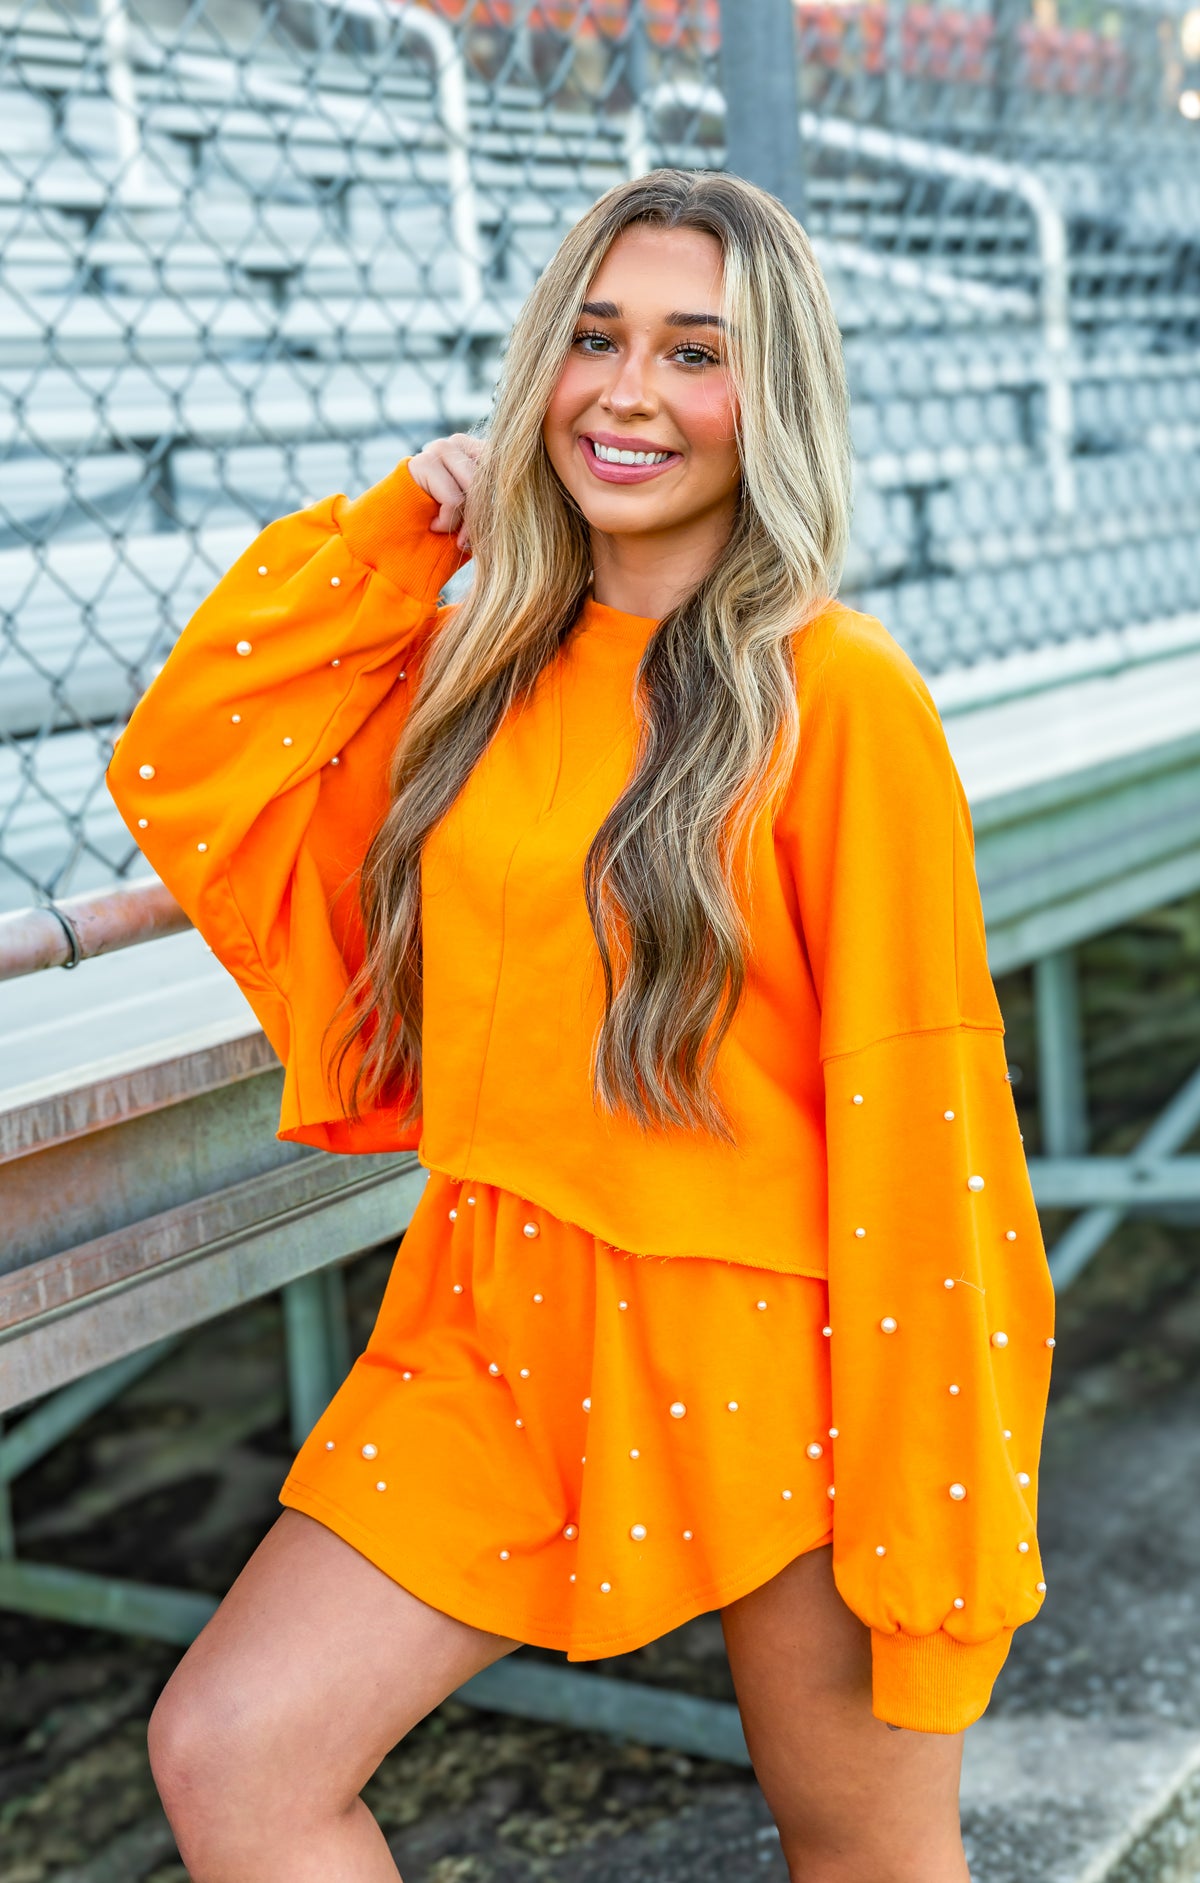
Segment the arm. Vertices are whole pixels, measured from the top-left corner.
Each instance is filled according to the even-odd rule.
[[[454,537],[431,530],[440,506],[416,484],[405,463],[353,503],[340,495],[269,526],[202,604],[129,722],[108,772],[111,794],[145,855],[241,986],[287,1070],[280,1134],[345,1149],[340,1101],[326,1079],[324,1031],[361,957],[354,875],[387,805],[389,764],[412,690],[413,666],[432,627],[441,587],[465,558]]]
[[[803,930],[821,1003],[829,1191],[829,1304],[835,1464],[834,1574],[842,1598],[872,1630],[874,1713],[891,1724],[954,1733],[982,1714],[1016,1628],[1039,1609],[1044,1588],[1035,1532],[1036,1469],[1051,1361],[1053,1298],[1005,1061],[1002,1019],[988,969],[969,810],[934,704],[911,662],[874,621],[845,613],[809,653],[800,641],[801,750],[790,816]]]

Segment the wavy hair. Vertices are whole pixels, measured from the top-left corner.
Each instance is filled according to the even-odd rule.
[[[343,1009],[351,1016],[338,1057],[362,1047],[350,1101],[402,1102],[405,1123],[420,1116],[422,983],[420,865],[424,841],[457,797],[508,710],[526,694],[570,634],[592,575],[589,525],[553,469],[542,439],[543,421],[591,281],[617,235],[635,225],[702,230],[723,250],[728,363],[737,404],[741,478],[736,516],[723,554],[651,634],[637,673],[638,741],[631,776],[591,842],[582,881],[603,975],[605,1009],[592,1051],[593,1102],[651,1126],[702,1128],[732,1142],[730,1120],[712,1081],[715,1056],[744,992],[749,944],[747,851],[756,820],[776,803],[794,767],[799,731],[792,639],[837,591],[852,509],[849,418],[842,344],[826,286],[804,229],[774,196],[730,174],[662,169],[608,190],[569,232],[523,306],[511,332],[487,433],[505,440],[502,452],[484,442],[464,508],[474,564],[473,584],[430,641],[417,691],[393,761],[391,806],[365,857],[359,882],[366,952]]]

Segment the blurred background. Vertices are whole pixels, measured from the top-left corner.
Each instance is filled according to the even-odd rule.
[[[184,1883],[144,1762],[144,1722],[161,1681],[271,1520],[287,1462],[364,1340],[422,1177],[412,1157],[337,1159],[275,1142],[280,1071],[240,996],[153,881],[103,789],[112,742],[200,598],[268,520],[337,490],[358,491],[435,435],[485,422],[511,319],[564,233],[606,187],[661,164],[734,169],[775,190],[806,223],[844,334],[852,398],[856,514],[842,595],[887,624],[929,679],[971,799],[981,888],[1021,1124],[1061,1305],[1040,1528],[1051,1592],[1037,1626],[1020,1632],[988,1718],[968,1736],[965,1824],[976,1883],[1184,1883],[1200,1875],[1200,1155],[1200,706],[1200,7],[1154,0],[799,0],[0,0],[0,1502],[0,1883]],[[778,1845],[746,1766],[715,1616],[620,1661],[572,1671],[530,1649],[445,1705],[385,1764],[369,1792],[410,1883],[786,1882]]]

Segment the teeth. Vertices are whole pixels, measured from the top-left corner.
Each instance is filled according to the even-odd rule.
[[[629,465],[642,464],[655,464],[663,462],[673,454],[669,452],[648,453],[643,451],[621,450],[605,446],[591,440],[594,455],[602,461]]]

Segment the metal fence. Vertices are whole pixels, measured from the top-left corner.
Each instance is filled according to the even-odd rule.
[[[110,741],[200,597],[264,522],[334,489],[359,489],[432,435],[483,420],[512,315],[562,235],[599,191],[660,162],[720,167],[725,161],[717,0],[439,0],[426,6],[378,0],[5,1],[0,23],[0,908],[109,883],[139,863],[102,787]],[[1200,13],[1060,0],[993,0],[990,11],[892,0],[826,5],[797,6],[804,216],[828,277],[846,341],[856,454],[855,532],[843,593],[885,621],[931,675],[1039,646],[1104,647],[1108,659],[1200,632]]]

